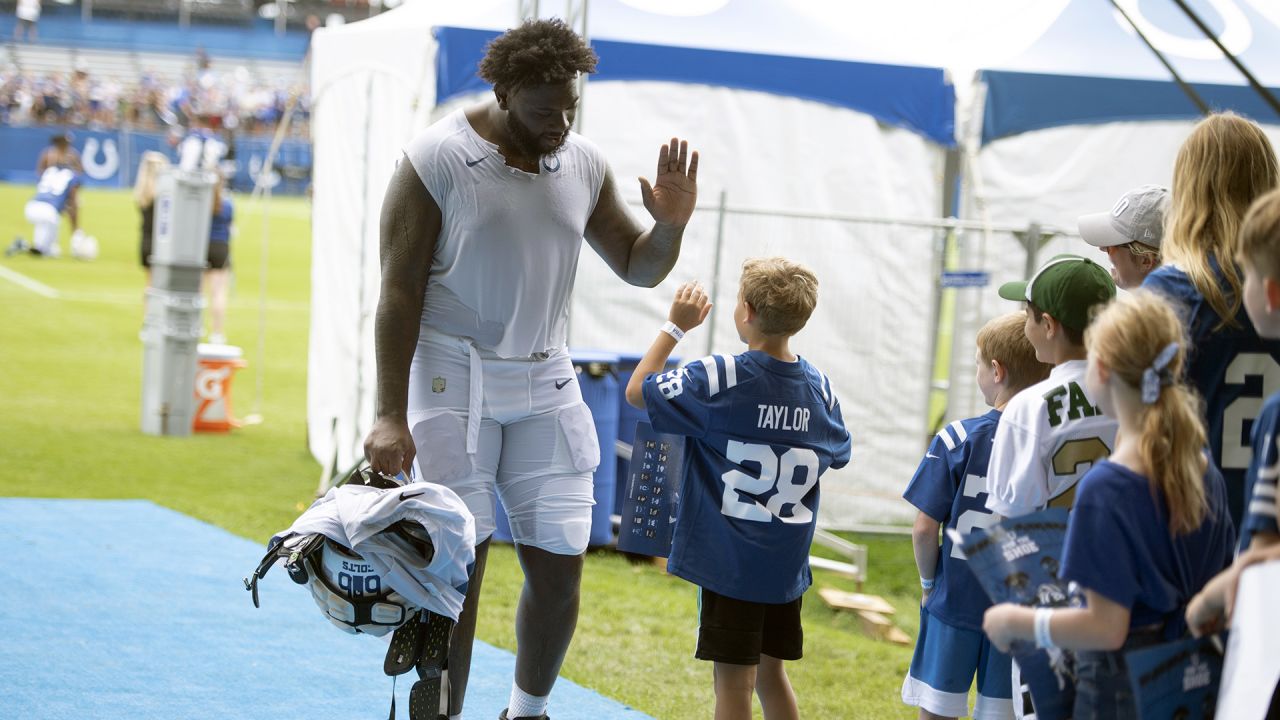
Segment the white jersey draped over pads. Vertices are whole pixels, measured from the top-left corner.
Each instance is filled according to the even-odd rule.
[[[351,484],[332,488],[297,519],[288,529],[272,538],[272,545],[291,534],[320,534],[352,550],[370,564],[390,589],[404,597],[410,604],[456,620],[462,609],[464,593],[458,589],[467,584],[469,568],[474,561],[475,530],[473,516],[459,497],[449,489],[437,484],[412,483],[387,490]],[[425,566],[379,533],[398,521],[417,523],[428,534],[434,547],[434,557]]]

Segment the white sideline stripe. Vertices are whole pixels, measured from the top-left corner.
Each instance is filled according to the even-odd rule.
[[[50,299],[58,299],[61,295],[57,290],[6,267],[0,265],[0,277],[35,293]]]

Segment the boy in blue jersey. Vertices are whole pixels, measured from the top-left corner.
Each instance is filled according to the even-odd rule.
[[[942,525],[965,533],[992,525],[998,518],[985,507],[987,465],[997,424],[1007,402],[1020,391],[1047,378],[1051,366],[1037,361],[1035,349],[1024,334],[1025,313],[1013,312],[990,321],[977,333],[976,381],[986,403],[995,408],[984,415],[951,423],[935,436],[903,496],[919,510],[912,541],[923,590],[920,631],[910,669],[902,688],[903,703],[920,708],[920,720],[968,716],[967,694],[977,673],[977,698],[972,715],[976,720],[1006,720],[1013,717],[1010,657],[994,649],[981,630],[982,616],[991,602],[949,537],[944,535],[939,549],[939,531]]]
[[[1280,472],[1280,391],[1267,398],[1252,426],[1252,459],[1248,469],[1243,519],[1239,531],[1239,555],[1233,565],[1209,583],[1187,608],[1187,621],[1193,631],[1200,634],[1220,628],[1230,617],[1236,585],[1241,571],[1252,564],[1280,559],[1280,523],[1277,510],[1277,478]],[[1240,234],[1236,259],[1243,272],[1242,301],[1250,321],[1262,340],[1280,340],[1280,190],[1272,190],[1254,203],[1245,218]]]
[[[844,466],[850,458],[850,438],[828,378],[789,348],[790,337],[804,327],[817,302],[817,280],[810,269],[781,257],[745,261],[734,317],[739,336],[749,349],[740,355],[713,355],[659,375],[679,339],[705,319],[711,304],[701,286],[688,283],[679,287],[666,324],[632,375],[625,394],[632,405],[646,409],[655,431],[688,436],[683,471],[684,481],[668,570],[700,587],[700,626],[696,657],[714,662],[715,720],[751,717],[753,691],[759,698],[766,720],[798,720],[798,704],[782,663],[802,657],[801,597],[812,581],[808,561],[819,502],[818,478],[827,468]]]

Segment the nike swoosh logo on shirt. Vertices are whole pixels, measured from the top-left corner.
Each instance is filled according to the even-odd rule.
[[[468,167],[473,167],[487,159],[488,156],[483,156],[478,159],[474,160],[466,160],[465,162]]]
[[[568,384],[572,380],[568,379],[563,379],[565,380],[560,380],[555,382],[555,386],[557,390],[561,389]]]
[[[425,494],[425,490],[420,490],[415,492],[402,492],[400,495],[400,500],[403,501]]]
[[[926,458],[935,459],[939,459],[939,456],[935,455],[931,453],[926,453]]]

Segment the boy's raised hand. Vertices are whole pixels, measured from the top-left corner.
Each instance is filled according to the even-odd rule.
[[[711,302],[700,282],[683,283],[676,292],[669,314],[668,319],[686,333],[701,324],[707,316],[712,306]]]

